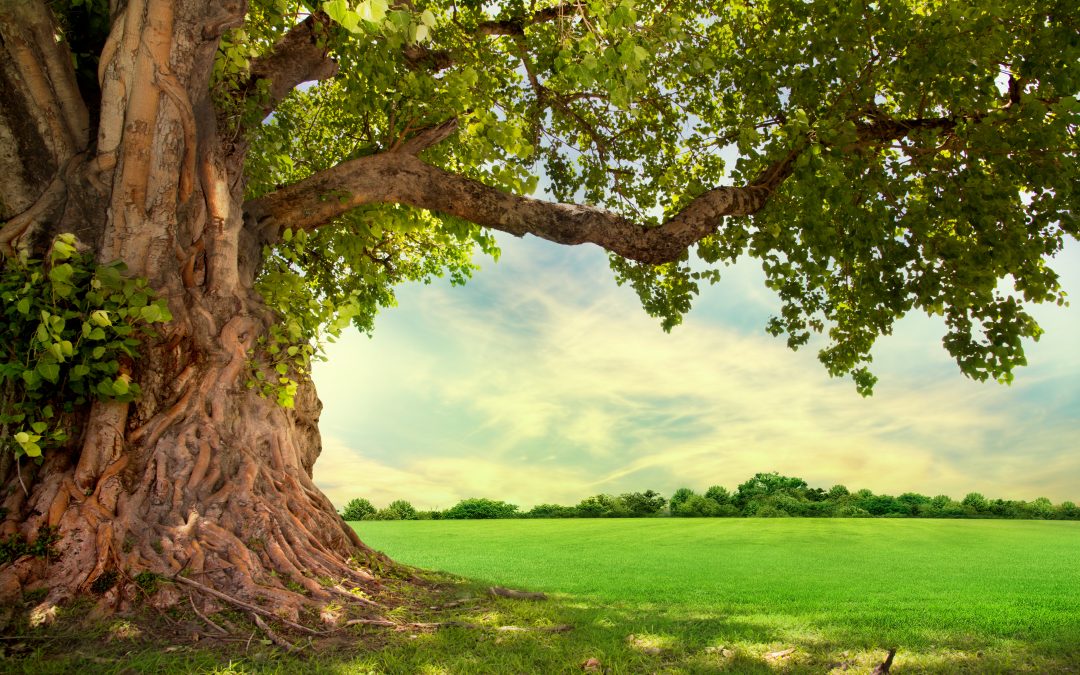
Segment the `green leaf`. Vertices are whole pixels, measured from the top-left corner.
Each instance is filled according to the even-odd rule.
[[[40,374],[42,378],[51,383],[57,383],[59,379],[60,367],[58,364],[54,363],[39,362],[37,365],[35,370]]]
[[[330,0],[322,4],[323,10],[334,22],[341,23],[349,9],[349,7],[345,0]]]

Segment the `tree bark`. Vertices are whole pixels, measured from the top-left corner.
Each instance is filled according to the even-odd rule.
[[[5,517],[0,532],[33,538],[43,524],[56,529],[58,555],[47,559],[25,556],[0,568],[0,603],[11,603],[28,589],[49,589],[36,615],[45,617],[50,606],[94,588],[103,612],[123,608],[138,595],[132,579],[144,571],[168,578],[182,575],[218,592],[296,620],[306,604],[354,596],[347,589],[378,585],[362,561],[372,556],[311,480],[311,469],[321,449],[316,423],[321,406],[311,386],[302,387],[289,411],[245,388],[250,359],[260,360],[256,340],[275,319],[253,289],[258,249],[241,222],[244,146],[219,137],[208,84],[221,26],[240,24],[244,6],[210,0],[130,0],[115,17],[99,68],[102,90],[100,126],[91,140],[64,44],[56,42],[45,3],[0,0],[4,98],[0,119],[0,166],[8,169],[0,179],[4,223],[0,241],[9,248],[35,249],[57,232],[75,231],[102,261],[122,260],[168,301],[174,320],[142,345],[139,359],[125,366],[144,393],[135,404],[98,401],[81,417],[80,432],[68,448],[48,453],[43,464],[0,462]],[[161,584],[153,601],[168,605],[197,591],[197,585]],[[203,607],[220,602],[220,595],[202,594]],[[98,580],[120,579],[110,588]]]

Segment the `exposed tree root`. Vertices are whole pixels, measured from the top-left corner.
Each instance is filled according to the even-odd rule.
[[[547,595],[541,592],[530,592],[499,587],[492,587],[487,591],[494,596],[513,599],[528,600],[547,600]]]
[[[257,613],[253,613],[252,616],[256,624],[267,636],[273,643],[281,647],[291,654],[300,651],[297,647],[275,633],[262,619]]]
[[[886,659],[871,672],[871,675],[887,675],[890,671],[893,660],[897,650],[896,648],[891,648],[888,652]]]

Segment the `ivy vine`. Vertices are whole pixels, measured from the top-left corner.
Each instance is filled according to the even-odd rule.
[[[133,401],[140,395],[140,389],[122,364],[136,358],[141,338],[154,335],[150,324],[168,322],[172,317],[164,300],[156,299],[145,279],[127,277],[124,263],[98,264],[90,253],[80,251],[74,235],[61,233],[54,241],[44,261],[20,256],[5,259],[0,273],[0,293],[3,321],[0,325],[0,451],[39,459],[44,449],[61,445],[72,431],[65,426],[65,416],[95,399]]]

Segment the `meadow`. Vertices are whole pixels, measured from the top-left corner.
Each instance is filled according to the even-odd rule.
[[[292,652],[269,640],[243,613],[228,610],[214,617],[233,626],[238,637],[196,636],[204,624],[178,607],[165,613],[144,605],[141,617],[101,622],[80,619],[71,607],[52,632],[26,632],[3,643],[0,672],[43,673],[306,673],[334,675],[406,674],[413,675],[595,673],[872,673],[891,647],[897,649],[890,673],[1080,673],[1080,523],[1055,521],[860,519],[656,518],[619,519],[416,521],[365,521],[352,523],[364,541],[414,569],[370,560],[383,588],[377,613],[390,624],[346,626],[314,642],[286,632]],[[546,592],[544,601],[490,596],[490,586]]]
[[[868,666],[888,647],[898,648],[893,672],[1080,672],[1080,523],[994,520],[961,521],[886,519],[636,519],[628,520],[543,520],[354,522],[364,542],[404,563],[451,573],[486,584],[550,592],[589,626],[609,663],[619,662],[624,647],[667,658],[651,669],[728,670],[722,660],[697,658],[705,654],[748,657],[734,671],[757,667],[808,668],[812,672]],[[770,660],[764,655],[795,647],[791,656]]]

